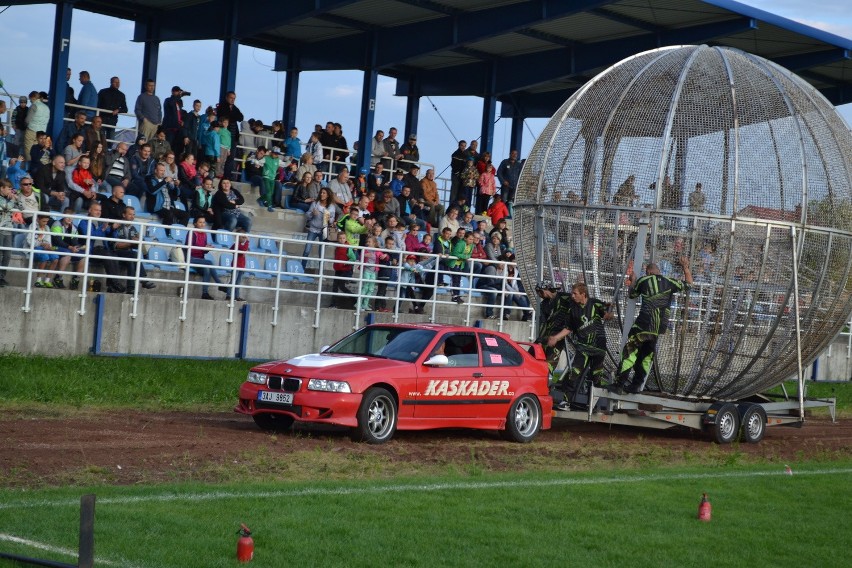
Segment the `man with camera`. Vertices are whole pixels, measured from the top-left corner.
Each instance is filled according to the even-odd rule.
[[[186,113],[183,107],[182,96],[191,96],[190,92],[183,91],[179,86],[173,86],[171,92],[171,96],[166,99],[163,104],[163,118],[162,127],[171,146],[174,147],[176,143],[176,137],[183,126]]]

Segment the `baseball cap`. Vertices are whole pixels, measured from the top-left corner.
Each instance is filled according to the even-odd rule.
[[[178,91],[182,91],[184,90],[180,88],[182,87],[177,86],[173,86],[171,90],[173,92]]]
[[[25,96],[20,96],[19,99],[19,103],[24,103],[28,102],[28,98]]]

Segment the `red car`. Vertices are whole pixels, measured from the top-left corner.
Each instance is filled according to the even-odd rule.
[[[250,415],[262,429],[288,429],[295,420],[352,427],[354,439],[371,443],[388,442],[397,429],[410,430],[459,427],[501,430],[509,440],[530,442],[541,429],[551,428],[552,399],[548,391],[548,370],[542,347],[536,344],[519,344],[503,333],[476,328],[431,324],[379,324],[364,327],[318,353],[267,363],[254,367],[240,388],[236,412]]]

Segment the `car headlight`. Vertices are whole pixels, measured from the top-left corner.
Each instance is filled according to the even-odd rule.
[[[247,382],[264,385],[268,384],[267,383],[268,375],[261,373],[253,372],[249,372],[247,378]]]
[[[310,379],[308,385],[308,390],[344,393],[350,393],[351,391],[349,384],[343,381],[338,381],[318,379]]]

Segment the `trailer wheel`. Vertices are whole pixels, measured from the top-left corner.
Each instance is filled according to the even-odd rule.
[[[732,442],[738,437],[740,421],[738,409],[732,404],[728,403],[722,405],[718,410],[714,426],[714,436],[718,444],[727,444]]]
[[[767,419],[765,411],[761,406],[756,404],[746,403],[739,405],[738,409],[740,416],[741,427],[740,436],[740,441],[748,443],[757,443],[761,441],[765,434]]]

